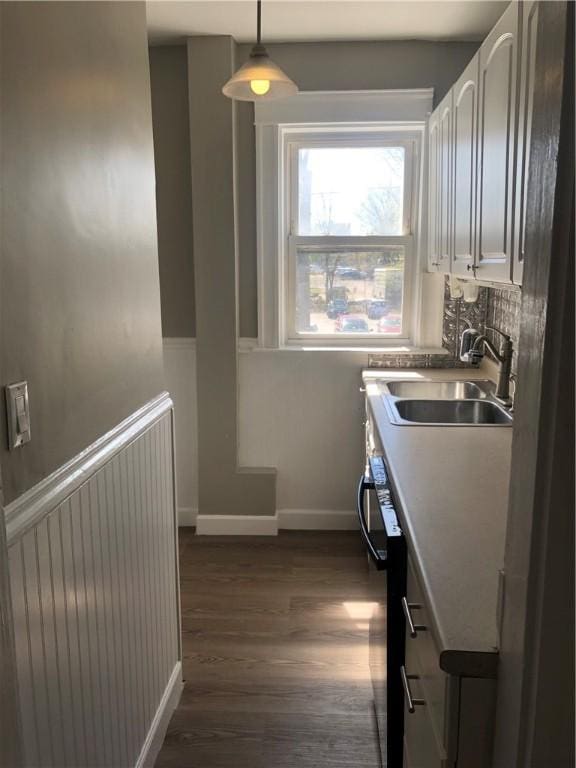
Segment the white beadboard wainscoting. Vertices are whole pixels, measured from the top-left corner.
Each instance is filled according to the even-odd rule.
[[[18,679],[26,766],[133,768],[152,765],[182,688],[179,619],[178,575],[173,460],[173,414],[171,398],[164,392],[55,473],[5,508],[16,642]]]
[[[299,529],[344,530],[356,528],[355,493],[359,475],[363,470],[364,442],[364,401],[361,392],[361,370],[368,365],[368,353],[331,350],[275,350],[253,349],[253,340],[241,339],[239,361],[239,462],[241,466],[275,466],[277,470],[277,515],[263,522],[261,533],[268,534],[283,528]],[[196,360],[194,338],[164,338],[164,360],[166,381],[175,403],[175,423],[179,525],[196,525],[198,509],[198,448],[196,436]],[[255,521],[247,519],[243,522],[223,510],[219,520],[198,519],[199,533],[255,533]]]

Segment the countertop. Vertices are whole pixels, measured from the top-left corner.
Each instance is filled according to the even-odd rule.
[[[495,675],[498,645],[499,572],[503,565],[508,499],[512,433],[512,427],[399,425],[391,424],[382,397],[379,381],[406,380],[469,380],[487,378],[485,370],[395,370],[372,369],[362,372],[369,406],[381,441],[408,546],[433,619],[433,632],[440,655],[440,666],[448,672],[484,676]]]

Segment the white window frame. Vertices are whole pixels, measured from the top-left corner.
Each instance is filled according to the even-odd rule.
[[[412,91],[343,92],[333,93],[302,93],[290,98],[256,105],[258,285],[258,346],[266,348],[333,348],[441,352],[442,322],[443,278],[424,273],[424,244],[422,235],[426,230],[422,207],[426,164],[425,157],[427,117],[432,108],[432,89]],[[297,184],[290,184],[294,169],[295,147],[302,143],[334,141],[338,139],[357,145],[405,144],[410,147],[409,170],[412,183],[404,194],[412,193],[409,205],[404,208],[403,235],[396,237],[330,237],[330,244],[343,246],[361,240],[364,245],[401,244],[405,249],[403,332],[401,337],[350,334],[326,335],[296,333],[293,325],[295,292],[292,288],[291,266],[297,242],[292,213],[296,206]],[[318,245],[326,243],[326,237],[318,238]],[[305,240],[312,246],[312,237]]]
[[[332,126],[328,127],[282,128],[280,132],[284,158],[283,164],[284,198],[287,208],[282,218],[284,225],[280,233],[281,285],[280,337],[287,345],[318,344],[325,346],[359,345],[380,346],[384,344],[403,345],[411,343],[412,310],[415,275],[414,254],[414,237],[417,209],[414,199],[418,184],[418,156],[420,148],[420,134],[415,131],[400,131],[385,125],[366,126],[361,131],[351,126]],[[395,236],[314,236],[298,235],[298,151],[303,148],[324,147],[340,147],[359,148],[384,146],[405,147],[404,188],[402,234]],[[351,333],[326,334],[298,332],[295,327],[296,309],[296,253],[299,246],[321,249],[327,247],[335,251],[359,248],[377,251],[394,245],[403,247],[405,260],[404,265],[402,314],[402,334],[391,336]]]

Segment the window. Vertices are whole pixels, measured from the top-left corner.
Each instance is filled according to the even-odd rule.
[[[443,281],[424,274],[418,263],[421,212],[419,208],[426,117],[432,106],[431,90],[341,93],[302,93],[284,100],[256,105],[259,345],[265,347],[376,347],[417,348],[435,351],[441,345]]]
[[[326,135],[294,133],[286,136],[285,151],[287,171],[284,175],[288,205],[285,270],[285,328],[287,341],[317,339],[346,343],[364,337],[371,339],[407,339],[410,334],[410,272],[412,257],[412,180],[415,141],[371,131],[366,135],[355,135],[348,130]]]

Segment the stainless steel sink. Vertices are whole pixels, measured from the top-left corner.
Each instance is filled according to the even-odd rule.
[[[494,390],[494,385],[487,380],[479,381],[395,381],[386,383],[387,388],[391,395],[402,398],[410,398],[452,400],[483,399],[489,396]]]
[[[445,425],[453,425],[468,426],[472,425],[493,426],[512,426],[512,415],[494,401],[466,399],[457,400],[421,399],[396,399],[389,397],[384,397],[385,401],[392,423],[406,425],[410,424]]]

